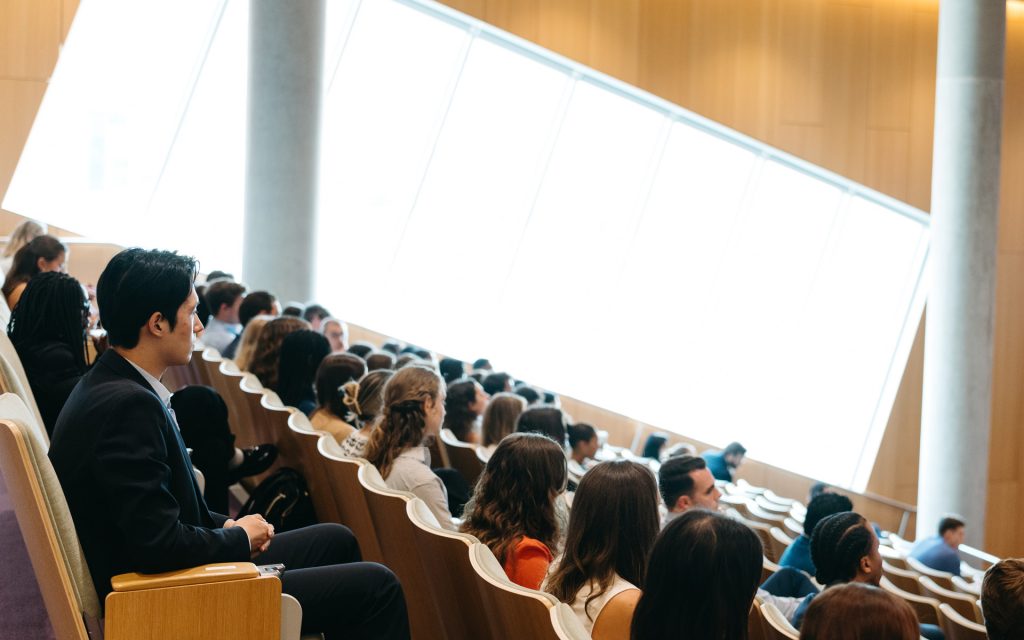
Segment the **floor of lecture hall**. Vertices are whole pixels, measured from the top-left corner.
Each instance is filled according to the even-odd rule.
[[[2,475],[0,475],[0,556],[4,561],[0,577],[0,632],[0,640],[56,640],[48,619],[42,598]]]

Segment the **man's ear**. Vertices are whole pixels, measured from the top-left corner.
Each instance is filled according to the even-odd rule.
[[[167,334],[170,329],[169,324],[160,312],[154,312],[149,318],[145,326],[150,335],[157,337],[161,337]]]
[[[690,496],[684,494],[679,497],[676,502],[675,506],[673,510],[678,511],[684,511],[694,506]]]
[[[864,556],[860,558],[859,564],[860,572],[866,575],[872,575],[872,568],[868,556]]]

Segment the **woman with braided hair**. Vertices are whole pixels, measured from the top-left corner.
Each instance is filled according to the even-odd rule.
[[[444,419],[445,385],[439,374],[432,368],[416,364],[411,364],[395,372],[384,388],[384,408],[378,424],[372,433],[366,449],[366,459],[377,468],[389,488],[413,493],[424,501],[444,528],[454,530],[446,489],[441,479],[430,469],[430,454],[424,443],[427,437],[437,437]]]
[[[383,390],[386,383],[395,373],[390,370],[376,370],[366,374],[358,381],[349,382],[343,385],[343,402],[346,408],[349,422],[355,426],[356,430],[348,435],[340,444],[342,454],[351,457],[364,457],[367,444],[375,424],[383,409]]]

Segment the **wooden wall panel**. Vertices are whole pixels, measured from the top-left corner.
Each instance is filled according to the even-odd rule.
[[[5,193],[15,170],[23,147],[46,88],[46,82],[42,80],[0,78],[0,200]]]
[[[48,79],[56,62],[62,30],[61,0],[36,0],[32,2],[6,0],[0,3],[0,77],[41,80]]]

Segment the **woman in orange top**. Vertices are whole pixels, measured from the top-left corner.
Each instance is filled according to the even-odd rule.
[[[566,458],[562,447],[546,436],[530,433],[517,433],[505,437],[495,450],[478,481],[474,494],[466,506],[462,531],[473,535],[490,548],[512,582],[531,589],[539,589],[553,558],[559,535],[556,500],[565,489],[567,481]]]

